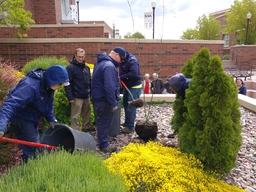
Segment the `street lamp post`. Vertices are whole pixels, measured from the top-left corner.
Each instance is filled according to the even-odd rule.
[[[245,45],[249,44],[248,43],[248,32],[249,26],[249,22],[252,16],[253,15],[249,12],[251,11],[249,11],[246,16],[247,20],[246,34]]]
[[[79,18],[80,20],[79,15],[79,0],[76,1],[77,5],[77,9],[78,19],[78,25],[80,21]]]
[[[155,21],[155,11],[156,3],[155,2],[151,2],[151,4],[153,11],[153,38],[154,40],[154,35]]]
[[[115,23],[113,23],[113,38],[115,38]]]

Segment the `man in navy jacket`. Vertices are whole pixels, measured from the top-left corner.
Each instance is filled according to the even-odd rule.
[[[62,84],[65,86],[69,84],[68,74],[65,67],[59,65],[55,65],[45,70],[39,69],[31,71],[15,86],[11,89],[0,110],[0,138],[6,133],[8,123],[11,122],[10,126],[14,131],[17,139],[33,142],[39,143],[39,137],[38,126],[41,116],[45,117],[48,122],[50,122],[51,127],[54,128],[54,122],[58,122],[57,121],[53,113],[54,90],[58,89]],[[28,158],[35,155],[36,149],[37,148],[24,145],[20,145],[20,147],[23,151],[22,157],[24,162],[27,162]]]
[[[109,145],[108,138],[108,134],[111,123],[114,116],[114,112],[118,109],[118,102],[120,99],[119,81],[117,67],[119,67],[119,63],[120,63],[124,60],[126,53],[124,49],[120,47],[116,47],[108,55],[105,53],[97,55],[97,60],[93,71],[92,80],[92,97],[94,104],[94,109],[96,110],[98,118],[97,119],[97,132],[100,150],[106,153],[108,153],[116,151],[116,147]]]
[[[75,51],[73,59],[69,62],[71,63],[67,66],[67,69],[70,81],[70,85],[65,87],[66,95],[68,99],[68,100],[71,104],[71,127],[78,130],[90,131],[94,131],[95,129],[90,126],[90,116],[91,112],[90,103],[90,94],[91,84],[90,69],[85,63],[85,52],[83,49],[79,48]],[[80,126],[78,119],[80,115],[81,113],[82,121],[82,129]]]
[[[128,89],[129,89],[135,100],[139,98],[141,93],[142,87],[142,83],[139,63],[136,57],[132,54],[126,51],[125,63],[124,61],[120,65],[120,78],[126,85]],[[129,93],[126,89],[124,89],[123,94],[123,102],[125,114],[125,121],[123,125],[123,129],[121,131],[124,133],[130,133],[134,131],[134,123],[136,118],[136,114],[137,108],[129,104],[129,101],[133,101]]]

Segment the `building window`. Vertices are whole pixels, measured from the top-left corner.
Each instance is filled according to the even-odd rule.
[[[228,34],[223,34],[223,39],[225,42],[224,43],[224,47],[229,47],[229,43],[230,35]]]

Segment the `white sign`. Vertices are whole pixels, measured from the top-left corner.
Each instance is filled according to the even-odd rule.
[[[147,29],[151,29],[152,28],[153,14],[152,12],[145,12],[144,15],[144,27]]]
[[[71,16],[71,20],[78,21],[77,7],[76,5],[70,5],[70,11],[71,15],[69,16]]]

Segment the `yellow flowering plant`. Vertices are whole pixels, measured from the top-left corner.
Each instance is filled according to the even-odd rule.
[[[164,191],[168,192],[175,191],[189,191],[187,192],[196,191],[243,191],[236,186],[232,186],[218,179],[216,174],[203,171],[203,164],[192,155],[188,155],[181,152],[175,148],[164,147],[162,144],[150,141],[145,144],[146,145],[131,143],[127,146],[122,148],[121,152],[112,154],[112,156],[104,161],[109,170],[113,173],[122,175],[129,190],[133,192],[143,191],[144,192],[150,192],[154,191],[157,192]]]

